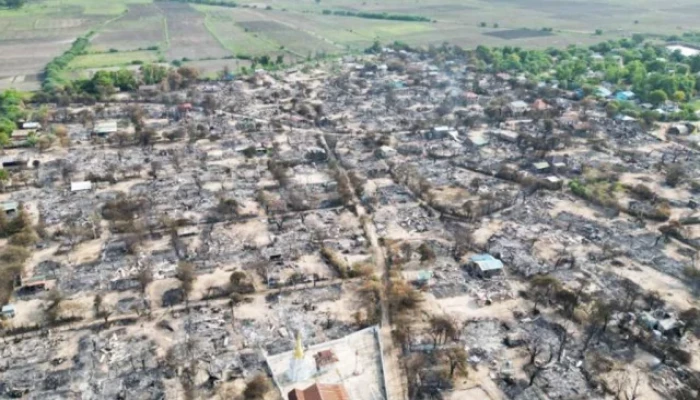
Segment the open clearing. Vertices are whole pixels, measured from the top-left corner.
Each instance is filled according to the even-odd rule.
[[[586,45],[635,33],[678,34],[695,26],[698,4],[693,0],[678,0],[671,6],[661,7],[653,0],[599,0],[592,2],[577,0],[463,0],[448,0],[359,2],[346,0],[325,0],[319,4],[312,0],[270,0],[264,3],[252,0],[241,0],[236,8],[147,0],[35,0],[19,10],[0,10],[0,89],[12,86],[27,90],[38,89],[40,72],[48,62],[69,48],[72,41],[90,31],[95,32],[89,51],[104,52],[113,49],[124,52],[158,48],[156,56],[141,54],[136,59],[127,54],[112,57],[88,55],[72,64],[74,69],[122,66],[134,60],[211,60],[237,56],[251,57],[284,55],[286,61],[298,60],[321,53],[330,54],[362,50],[376,40],[386,43],[398,40],[413,45],[427,46],[450,42],[464,47],[510,45],[535,48],[573,44]],[[397,21],[323,15],[323,10],[342,10],[410,15],[432,18],[434,22]],[[602,31],[602,35],[594,35],[597,29]]]
[[[157,53],[154,51],[135,51],[133,52],[103,53],[82,55],[75,58],[68,66],[69,69],[81,69],[98,68],[116,66],[121,66],[132,65],[134,61],[149,62],[153,62],[157,61]]]
[[[165,42],[165,18],[158,7],[152,4],[142,5],[139,4],[130,6],[127,14],[120,18],[111,22],[100,31],[92,41],[94,48],[98,50],[106,51],[110,49],[125,50],[132,50],[152,46],[163,45]]]
[[[186,58],[190,59],[213,58],[219,58],[231,55],[210,33],[205,26],[204,21],[204,15],[187,4],[181,3],[158,3],[157,5],[165,15],[168,33],[169,43],[169,47],[166,52],[168,60],[173,60]]]

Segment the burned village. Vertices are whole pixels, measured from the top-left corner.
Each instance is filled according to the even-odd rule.
[[[608,105],[616,93],[581,93],[519,74],[488,71],[459,49],[448,46],[421,51],[395,46],[364,54],[212,81],[193,80],[186,85],[143,85],[137,91],[113,93],[95,104],[57,103],[39,107],[26,103],[28,117],[0,153],[0,306],[0,398],[49,399],[696,399],[700,394],[700,312],[697,307],[700,287],[700,139],[694,121],[654,121],[623,115]]]

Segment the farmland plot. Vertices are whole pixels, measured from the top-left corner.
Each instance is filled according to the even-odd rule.
[[[268,12],[264,14],[255,13],[251,13],[251,19],[239,22],[239,25],[251,32],[278,43],[290,52],[299,57],[304,57],[309,54],[313,54],[318,51],[324,51],[329,53],[338,52],[339,50],[336,46],[320,37],[316,37],[296,26],[278,21],[272,18],[268,19],[264,18],[268,14],[273,14]]]
[[[169,42],[169,47],[166,54],[168,60],[173,60],[186,58],[190,59],[215,58],[220,58],[231,55],[211,34],[206,28],[204,15],[188,5],[184,3],[158,3],[157,5],[166,17]]]
[[[254,56],[269,55],[280,50],[280,44],[269,39],[264,38],[253,32],[248,32],[241,26],[236,23],[239,11],[236,9],[223,9],[220,7],[202,6],[194,6],[199,10],[207,14],[207,18],[206,23],[211,33],[215,35],[224,46],[235,55],[245,55]]]
[[[10,87],[14,87],[24,90],[33,90],[39,87],[38,75],[49,61],[69,48],[72,42],[78,37],[103,20],[98,18],[82,18],[62,14],[51,17],[46,15],[27,15],[22,14],[12,17],[0,17],[0,90]]]
[[[162,45],[165,41],[165,19],[159,8],[152,4],[136,4],[130,6],[127,14],[104,27],[92,40],[93,47],[97,50],[105,51],[109,49],[126,50],[133,50],[151,46]]]

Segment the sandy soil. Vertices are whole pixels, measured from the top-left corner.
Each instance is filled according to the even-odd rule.
[[[640,285],[646,291],[657,291],[668,304],[676,309],[683,310],[696,305],[697,301],[692,294],[688,290],[685,284],[679,280],[666,274],[664,274],[652,268],[634,263],[632,260],[624,258],[620,260],[629,267],[610,267],[611,271],[619,275],[627,278]]]
[[[68,261],[71,263],[78,264],[95,260],[100,256],[103,244],[103,241],[98,239],[85,242],[78,244],[68,256]]]
[[[423,307],[429,310],[439,310],[438,314],[441,313],[454,317],[460,321],[477,318],[496,318],[506,320],[513,318],[513,311],[523,309],[522,299],[515,299],[498,302],[489,306],[479,307],[474,296],[468,295],[441,299],[437,299],[430,293],[424,294],[425,301]]]

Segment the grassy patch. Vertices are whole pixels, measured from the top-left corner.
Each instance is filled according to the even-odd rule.
[[[205,26],[212,36],[216,38],[221,44],[224,47],[235,55],[240,55],[242,54],[254,56],[268,54],[279,50],[281,45],[256,33],[248,32],[242,27],[238,25],[232,15],[237,10],[225,10],[220,7],[216,7],[200,5],[195,5],[194,8],[206,14]]]
[[[158,55],[156,51],[135,51],[131,52],[105,53],[81,55],[77,57],[68,65],[68,69],[84,69],[110,67],[125,66],[129,65],[136,60],[146,62],[154,62],[158,60]]]

